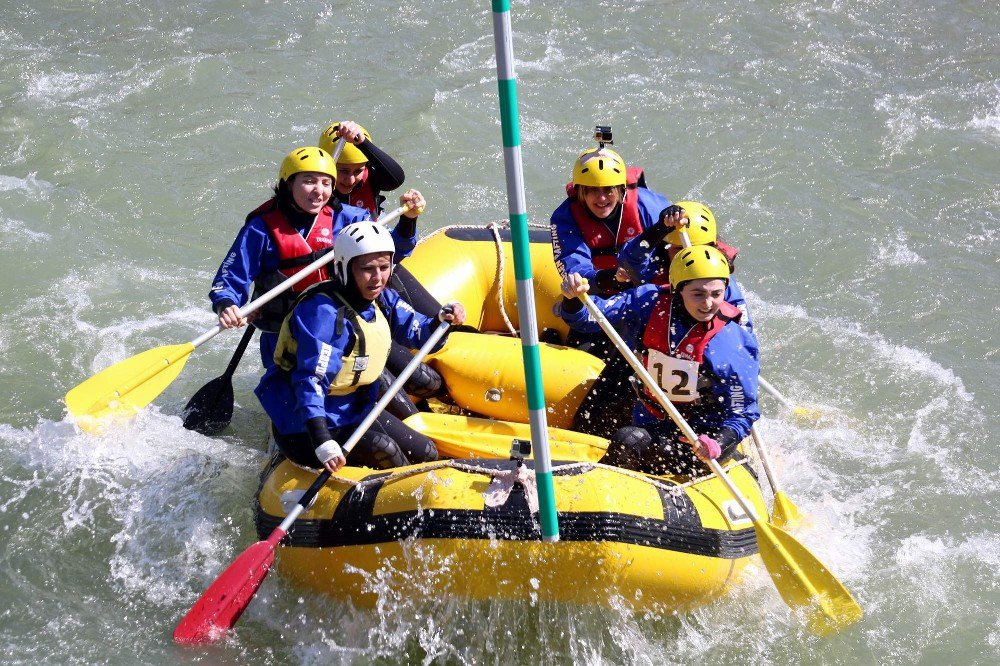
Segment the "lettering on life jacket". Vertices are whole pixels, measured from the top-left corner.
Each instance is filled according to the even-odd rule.
[[[365,321],[344,299],[335,289],[332,282],[327,281],[316,285],[302,293],[296,300],[291,310],[304,300],[311,297],[323,297],[332,301],[338,308],[334,328],[336,336],[343,335],[345,319],[351,323],[354,339],[346,346],[340,370],[331,382],[327,395],[348,395],[360,387],[369,385],[377,381],[387,362],[391,344],[391,332],[388,322],[379,305],[375,305],[375,319],[371,322]],[[296,368],[298,344],[291,327],[291,311],[282,322],[274,355],[274,362],[285,371],[290,372]],[[320,360],[324,374],[329,358]]]

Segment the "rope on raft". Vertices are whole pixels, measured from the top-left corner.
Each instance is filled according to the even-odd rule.
[[[491,221],[484,226],[493,234],[497,252],[497,276],[496,289],[500,313],[508,330],[513,337],[519,337],[519,332],[510,319],[504,301],[505,254],[503,250],[503,242],[499,232],[504,229],[509,229],[509,222],[499,222]],[[441,233],[457,229],[484,229],[483,225],[449,225],[435,230],[428,235],[418,240],[418,245]],[[547,226],[535,223],[528,223],[529,229],[547,229]]]
[[[492,477],[509,472],[489,467],[485,467],[454,460],[444,460],[413,468],[391,473],[387,476],[380,476],[370,479],[356,480],[339,476],[335,474],[329,479],[356,488],[363,493],[368,486],[383,486],[389,483],[440,469],[453,469],[464,472]],[[603,469],[612,471],[649,484],[667,493],[677,493],[713,477],[714,473],[694,478],[684,483],[669,483],[641,473],[626,469],[594,462],[578,462],[558,466],[553,470],[558,473],[579,469],[586,472],[596,469]],[[748,464],[750,458],[744,457],[738,461],[734,461],[727,469]]]

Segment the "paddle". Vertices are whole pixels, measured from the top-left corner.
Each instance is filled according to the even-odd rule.
[[[794,415],[807,418],[814,419],[818,418],[821,414],[820,410],[814,408],[799,406],[794,404],[783,395],[771,384],[761,377],[758,378],[759,385],[775,398],[782,406],[792,411]]]
[[[772,489],[773,497],[773,504],[771,514],[771,519],[774,524],[782,528],[791,527],[801,522],[802,516],[796,505],[792,501],[780,488],[771,467],[769,458],[763,441],[755,424],[751,429],[751,436],[760,456],[767,479]]]
[[[149,350],[119,362],[100,372],[70,390],[64,398],[70,414],[84,430],[92,432],[99,430],[101,418],[108,416],[129,416],[150,403],[177,378],[191,353],[200,346],[224,330],[220,323],[197,338],[184,344],[164,346]],[[240,309],[238,313],[241,318],[245,318],[334,259],[334,252],[329,252]],[[402,206],[382,216],[377,222],[383,225],[399,217],[409,207]]]
[[[810,629],[821,634],[832,634],[858,621],[862,615],[861,608],[846,589],[815,556],[789,534],[759,518],[753,506],[740,492],[717,461],[712,460],[708,463],[714,473],[719,477],[753,523],[760,555],[780,595],[791,608],[804,610]],[[660,388],[588,295],[584,293],[581,298],[589,311],[690,443],[697,442],[698,437],[673,404],[669,401]]]
[[[173,635],[175,642],[186,644],[202,644],[218,641],[236,623],[265,578],[274,560],[276,548],[300,514],[306,509],[332,474],[325,469],[302,496],[296,505],[267,538],[250,546],[216,579],[195,603],[176,628]],[[412,374],[422,360],[447,331],[450,324],[443,321],[421,347],[342,447],[345,456],[349,453]]]
[[[767,478],[774,497],[771,519],[780,527],[786,527],[801,521],[801,515],[794,503],[780,490],[770,465],[763,438],[760,434],[755,423],[751,428],[752,439],[761,457]],[[772,394],[784,405],[796,410],[776,389],[758,375],[758,383]],[[684,249],[692,246],[686,227],[683,223],[687,218],[682,218],[682,224],[679,230],[679,234]]]
[[[184,428],[208,435],[215,435],[229,425],[232,417],[234,405],[234,396],[232,378],[239,363],[256,330],[251,323],[242,337],[223,375],[212,380],[197,391],[184,408]]]

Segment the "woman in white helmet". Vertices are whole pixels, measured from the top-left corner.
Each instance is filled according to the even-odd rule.
[[[438,320],[419,314],[393,290],[386,288],[391,274],[394,245],[390,234],[378,224],[363,222],[344,227],[334,243],[333,279],[318,284],[303,293],[283,323],[275,353],[275,366],[267,370],[255,392],[272,421],[276,444],[295,464],[337,471],[347,462],[338,442],[345,441],[378,400],[378,380],[385,366],[392,340],[416,349],[430,336]],[[409,428],[395,417],[383,412],[349,455],[352,464],[380,469],[437,459],[434,442]],[[453,303],[442,308],[436,319],[463,324],[465,313],[461,304]]]
[[[680,432],[651,395],[643,387],[634,403],[633,424],[616,429],[603,462],[652,474],[675,473],[691,474],[709,470],[701,461],[731,458],[760,415],[757,406],[759,361],[755,334],[739,324],[741,312],[724,298],[730,273],[728,261],[721,251],[707,244],[680,250],[669,266],[669,285],[644,284],[610,299],[593,298],[595,303],[633,349],[638,348],[648,371],[700,437],[694,444],[682,441]],[[578,298],[589,289],[578,273],[564,278],[562,315],[569,325],[587,331],[600,330]]]

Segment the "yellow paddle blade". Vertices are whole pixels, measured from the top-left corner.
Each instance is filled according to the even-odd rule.
[[[437,445],[439,455],[443,458],[464,458],[509,459],[513,439],[531,440],[530,426],[526,424],[456,415],[422,412],[410,416],[404,420],[407,425],[431,438]],[[557,428],[549,427],[548,432],[551,460],[597,462],[606,452],[608,441],[602,438]]]
[[[823,409],[816,407],[797,405],[793,407],[793,415],[804,420],[817,421],[824,417],[826,413]]]
[[[862,617],[862,610],[849,592],[812,553],[789,534],[775,526],[757,520],[755,528],[760,555],[779,593],[790,607],[802,610],[807,614],[809,630],[822,635],[829,635],[855,623]]]
[[[788,497],[784,492],[779,491],[775,493],[771,517],[772,523],[778,527],[786,529],[800,524],[803,520],[803,516],[795,504]]]
[[[107,416],[116,415],[130,416],[153,401],[178,375],[195,347],[189,342],[184,344],[159,347],[126,359],[107,368],[73,388],[65,395],[65,402],[71,415],[75,417],[83,430],[92,431],[98,427],[97,422]]]

